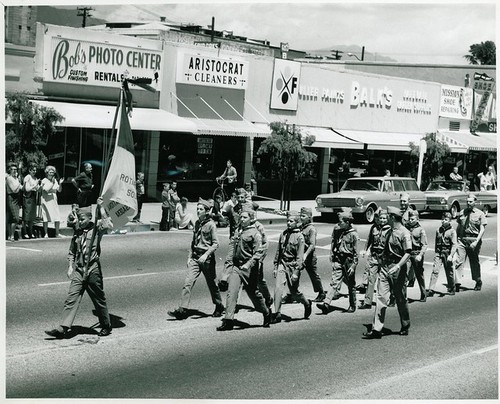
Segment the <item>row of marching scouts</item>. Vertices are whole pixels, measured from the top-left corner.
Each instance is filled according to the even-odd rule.
[[[476,282],[474,290],[479,291],[482,285],[479,258],[482,238],[487,222],[484,212],[475,207],[476,197],[472,194],[468,195],[467,206],[457,217],[458,228],[453,229],[451,213],[445,212],[435,236],[435,257],[428,290],[424,278],[424,255],[428,245],[426,232],[419,222],[419,212],[410,208],[409,194],[400,194],[400,207],[389,206],[386,210],[378,209],[376,219],[370,230],[365,249],[359,252],[359,236],[354,227],[352,213],[347,208],[338,214],[338,223],[333,228],[330,255],[332,275],[328,290],[324,290],[318,273],[315,248],[317,232],[312,222],[312,209],[303,207],[299,212],[289,212],[287,216],[287,228],[281,233],[277,250],[273,261],[274,267],[275,289],[272,295],[263,274],[263,264],[269,246],[263,225],[256,219],[256,204],[250,200],[245,189],[237,189],[237,202],[228,213],[230,221],[230,245],[221,276],[217,279],[214,253],[219,245],[215,224],[210,215],[211,203],[200,198],[197,207],[198,220],[195,227],[187,265],[188,269],[181,295],[180,307],[167,313],[180,320],[187,318],[191,291],[199,275],[203,273],[207,282],[215,308],[213,317],[224,317],[218,331],[232,330],[236,324],[234,319],[240,290],[244,289],[257,311],[263,314],[263,327],[282,321],[282,303],[292,301],[303,303],[305,319],[312,314],[312,301],[306,298],[299,289],[301,271],[306,270],[318,295],[314,300],[318,309],[325,314],[333,310],[331,302],[341,297],[340,291],[343,281],[348,287],[349,306],[346,312],[353,313],[356,309],[356,290],[363,289],[367,292],[359,309],[371,309],[375,299],[375,307],[372,328],[362,336],[366,339],[381,338],[387,307],[397,305],[401,323],[400,335],[409,335],[410,321],[406,290],[417,282],[420,289],[420,301],[424,302],[436,293],[435,288],[440,270],[444,268],[447,280],[447,293],[453,295],[460,290],[465,260],[469,258],[473,280]],[[359,254],[368,258],[361,286],[355,286],[355,274]],[[225,307],[220,292],[227,292]]]
[[[224,317],[218,331],[232,330],[235,326],[235,317],[240,290],[244,289],[256,310],[263,314],[263,328],[282,322],[282,303],[295,301],[303,304],[305,320],[312,314],[313,304],[299,289],[301,273],[305,270],[309,276],[317,296],[314,300],[318,309],[325,315],[333,310],[331,302],[341,297],[340,290],[343,282],[347,285],[349,304],[347,312],[352,313],[358,309],[371,309],[374,300],[375,304],[372,328],[362,335],[366,339],[381,338],[387,307],[397,305],[401,326],[400,335],[409,335],[410,319],[406,292],[416,281],[420,289],[420,302],[436,294],[435,288],[440,270],[444,268],[447,280],[447,293],[453,295],[460,290],[465,260],[468,256],[476,291],[480,291],[482,286],[479,256],[481,241],[487,222],[484,212],[475,207],[476,197],[472,194],[468,195],[466,208],[458,214],[456,230],[452,226],[450,213],[445,212],[435,235],[435,254],[433,267],[428,290],[424,278],[424,257],[427,247],[427,236],[419,221],[419,213],[411,208],[408,194],[401,194],[399,206],[377,211],[375,223],[371,226],[364,251],[360,251],[358,234],[353,226],[353,215],[347,208],[338,214],[338,222],[333,228],[330,255],[332,274],[328,290],[324,290],[317,269],[316,245],[317,231],[312,222],[312,209],[303,207],[300,212],[289,212],[287,216],[287,228],[280,234],[278,247],[273,261],[274,293],[271,292],[264,276],[263,265],[269,246],[264,227],[256,218],[257,205],[244,188],[235,191],[235,201],[225,212],[229,220],[230,244],[222,273],[217,278],[215,253],[219,246],[217,230],[213,212],[214,202],[200,198],[197,204],[197,216],[187,262],[187,274],[182,288],[180,307],[167,313],[179,320],[188,318],[191,293],[197,279],[203,272],[215,307],[213,317]],[[98,202],[98,220],[93,224],[90,208],[83,208],[69,215],[68,223],[75,231],[70,244],[68,273],[71,283],[60,326],[45,333],[56,338],[65,338],[71,329],[83,292],[87,290],[96,308],[102,329],[98,334],[105,337],[111,333],[111,324],[103,288],[100,260],[100,238],[112,225],[99,197]],[[355,286],[355,273],[360,254],[365,256],[367,262],[363,277],[363,285]],[[356,291],[362,288],[366,291],[363,303],[356,307]],[[226,305],[222,301],[221,292],[226,292]]]

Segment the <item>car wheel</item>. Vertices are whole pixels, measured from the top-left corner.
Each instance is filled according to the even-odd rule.
[[[482,209],[486,217],[487,215],[488,217],[488,214],[490,210],[491,209],[489,205],[484,205],[483,209]]]
[[[371,223],[370,224],[374,222],[375,214],[375,208],[372,206],[368,206],[365,212],[365,219],[367,223]]]
[[[456,203],[454,203],[451,208],[450,211],[452,217],[454,220],[457,216],[459,212],[459,205]]]

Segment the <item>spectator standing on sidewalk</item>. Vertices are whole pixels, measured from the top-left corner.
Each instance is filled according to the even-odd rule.
[[[28,173],[24,178],[23,185],[23,208],[22,213],[24,239],[34,238],[33,230],[33,226],[37,213],[37,197],[40,186],[40,182],[36,177],[36,173],[37,167],[34,165],[30,165]]]
[[[7,177],[6,175],[7,218],[8,227],[7,240],[10,241],[15,241],[15,235],[16,227],[19,222],[19,212],[20,208],[19,203],[19,197],[22,186],[20,180],[19,181],[18,168],[14,163],[9,166]]]
[[[161,194],[162,206],[161,204],[162,214],[159,229],[161,231],[168,231],[169,229],[169,213],[170,209],[169,200],[169,194],[168,192],[170,188],[170,184],[168,183],[164,183],[163,185],[163,189]]]
[[[462,176],[458,173],[458,168],[459,167],[455,166],[452,171],[449,175],[450,179],[454,181],[460,181],[462,180]]]
[[[80,207],[84,207],[91,206],[91,196],[92,190],[94,186],[93,181],[92,168],[92,164],[88,163],[83,163],[82,168],[83,168],[79,175],[70,180],[77,190],[77,197],[76,202]]]
[[[102,204],[102,197],[97,200],[98,213],[100,216],[95,225],[92,221],[91,207],[78,208],[78,226],[75,227],[68,254],[69,265],[67,275],[71,281],[67,298],[64,305],[63,319],[59,327],[44,332],[48,335],[60,339],[66,336],[74,321],[84,292],[87,291],[96,309],[100,324],[101,330],[98,335],[102,337],[107,336],[111,333],[112,328],[103,287],[103,279],[100,260],[101,249],[100,244],[103,234],[113,226]]]
[[[133,219],[133,221],[141,223],[140,222],[141,214],[143,202],[144,202],[145,194],[145,175],[142,171],[137,173],[136,186],[136,194],[137,198],[138,210],[136,215]]]
[[[444,267],[447,280],[447,290],[450,295],[455,295],[455,279],[453,259],[458,245],[457,235],[451,224],[452,214],[446,211],[442,216],[441,225],[436,232],[435,239],[435,254],[432,272],[429,285],[428,297],[432,297],[435,293],[434,289],[439,275],[440,270]]]
[[[176,207],[177,205],[180,201],[180,199],[177,192],[177,183],[178,182],[174,181],[170,184],[170,190],[169,188],[168,193],[169,199],[168,197],[169,209],[169,230],[173,230],[177,229],[177,226],[175,220]]]
[[[317,270],[316,241],[317,235],[317,231],[315,227],[312,223],[312,208],[301,207],[300,213],[301,231],[304,237],[305,243],[304,262],[304,266],[310,278],[314,291],[317,295],[313,302],[321,302],[325,299],[326,294],[323,288],[322,282]]]
[[[482,242],[482,238],[487,224],[487,220],[483,211],[475,207],[477,197],[472,193],[467,196],[467,208],[461,211],[457,218],[458,225],[457,230],[458,243],[456,255],[456,269],[455,290],[459,292],[462,276],[463,278],[463,270],[466,258],[469,257],[472,279],[477,282],[473,290],[480,291],[482,286],[481,273],[481,267],[479,257]]]
[[[180,320],[188,318],[188,309],[192,290],[200,274],[203,273],[212,298],[212,302],[216,305],[212,317],[221,317],[224,309],[219,289],[216,282],[216,267],[215,252],[219,246],[219,242],[215,223],[211,218],[209,213],[212,207],[209,202],[200,198],[197,205],[197,211],[198,219],[195,224],[191,246],[187,262],[187,273],[181,293],[181,302],[179,308],[172,311],[168,311],[168,315]]]

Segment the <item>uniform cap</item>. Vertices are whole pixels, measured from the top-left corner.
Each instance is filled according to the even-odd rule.
[[[209,201],[202,198],[199,198],[198,202],[196,203],[203,206],[207,209],[213,208],[212,207],[213,205]]]
[[[402,214],[401,209],[393,206],[388,206],[387,210],[388,214],[391,214],[400,217],[402,217]]]
[[[410,199],[410,197],[408,193],[402,193],[400,196],[400,200],[402,200],[409,201]]]
[[[296,220],[297,222],[299,219],[299,213],[296,211],[288,211],[287,214],[287,218],[291,218],[290,217]]]
[[[352,210],[348,208],[341,208],[344,209],[340,212],[338,214],[339,219],[342,219],[353,220]]]
[[[302,207],[300,211],[300,214],[303,215],[307,215],[308,217],[312,217],[312,210],[311,208],[303,207]]]
[[[78,208],[78,213],[79,215],[82,214],[89,216],[93,216],[92,215],[91,207],[80,207],[82,208]]]
[[[471,193],[470,192],[467,196],[467,200],[472,199],[475,201],[477,201],[477,196],[475,194]]]

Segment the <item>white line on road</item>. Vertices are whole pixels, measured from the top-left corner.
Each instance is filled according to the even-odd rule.
[[[119,276],[105,277],[103,278],[104,280],[117,279],[123,278],[136,277],[154,275],[159,274],[155,272],[153,273],[144,273],[140,274],[124,275]],[[38,284],[38,286],[51,286],[65,284],[69,283],[69,281],[65,281],[63,282],[56,282],[52,283]]]
[[[12,249],[23,250],[35,252],[42,252],[42,250],[36,249],[27,248],[21,247],[7,247],[7,249]]]

